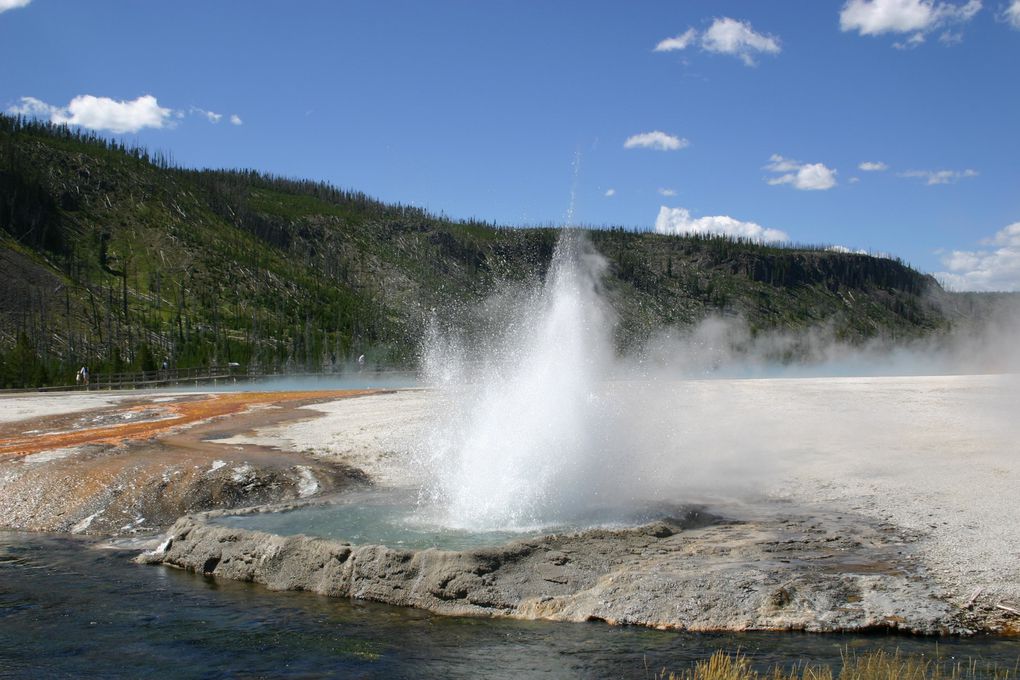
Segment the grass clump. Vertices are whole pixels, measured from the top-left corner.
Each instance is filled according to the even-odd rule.
[[[1017,671],[981,667],[975,662],[964,663],[956,662],[952,663],[917,655],[904,655],[898,651],[891,653],[881,650],[860,654],[843,653],[842,667],[837,674],[829,666],[807,665],[789,670],[779,667],[775,667],[763,673],[755,670],[747,656],[717,651],[706,661],[699,661],[691,668],[680,673],[663,671],[657,680],[975,680],[979,678],[992,678],[996,680],[1008,680],[1018,678]]]

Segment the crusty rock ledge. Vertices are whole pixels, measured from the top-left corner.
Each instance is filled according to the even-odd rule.
[[[404,550],[377,545],[357,545],[303,536],[281,536],[209,523],[211,513],[180,518],[159,550],[141,555],[137,561],[170,565],[213,576],[258,583],[275,590],[303,590],[333,597],[349,597],[420,608],[443,614],[495,616],[570,621],[603,620],[607,622],[696,631],[799,630],[818,632],[882,629],[925,634],[965,633],[996,628],[996,614],[988,609],[969,612],[940,592],[909,552],[913,539],[889,526],[872,526],[853,517],[813,518],[791,516],[737,523],[692,510],[682,517],[627,530],[594,529],[572,535],[555,535],[472,551]]]

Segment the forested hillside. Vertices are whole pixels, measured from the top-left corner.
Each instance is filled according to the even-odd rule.
[[[0,115],[0,387],[62,383],[81,364],[108,371],[153,369],[165,359],[176,368],[233,362],[269,370],[331,371],[363,353],[375,364],[411,366],[428,320],[481,300],[507,283],[536,280],[549,264],[558,234],[554,229],[521,229],[446,219],[412,207],[384,204],[363,194],[313,182],[278,178],[252,171],[204,171],[175,168],[168,159],[65,128]],[[591,231],[592,243],[610,262],[606,285],[620,319],[618,343],[635,348],[658,327],[690,325],[713,313],[744,318],[752,332],[826,324],[837,337],[852,341],[879,336],[919,336],[947,326],[945,295],[934,280],[894,260],[814,248],[778,247],[700,236],[670,236],[609,229]]]

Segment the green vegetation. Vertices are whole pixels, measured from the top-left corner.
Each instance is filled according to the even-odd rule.
[[[506,285],[537,280],[549,265],[558,233],[552,229],[518,229],[453,220],[412,207],[384,204],[363,194],[316,182],[285,179],[252,171],[179,170],[168,157],[46,123],[0,115],[0,387],[67,383],[81,364],[94,373],[144,369],[166,361],[176,369],[235,362],[264,371],[333,371],[362,354],[372,363],[410,367],[428,323],[463,325],[462,311]],[[854,342],[876,337],[912,338],[943,330],[953,319],[936,282],[897,261],[814,248],[769,246],[720,238],[660,235],[605,228],[591,231],[592,241],[609,262],[606,286],[620,319],[618,344],[638,348],[657,328],[689,326],[712,314],[743,318],[752,333],[825,325],[835,337]]]
[[[986,669],[975,663],[948,662],[915,655],[903,655],[898,652],[890,653],[881,650],[863,654],[844,654],[842,668],[836,674],[827,666],[808,665],[791,670],[776,667],[762,674],[754,670],[749,660],[744,656],[717,652],[707,661],[698,662],[693,668],[682,672],[664,672],[659,675],[660,680],[967,680],[979,678],[995,678],[1005,680],[1018,677],[1016,670]]]

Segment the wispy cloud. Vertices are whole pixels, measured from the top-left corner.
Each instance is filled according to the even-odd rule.
[[[909,170],[898,174],[898,177],[923,179],[927,185],[941,185],[954,183],[963,178],[969,178],[978,176],[978,172],[972,169],[966,169],[961,171],[953,170]]]
[[[664,39],[657,44],[654,51],[665,52],[685,49],[695,44],[699,45],[706,52],[731,55],[739,58],[748,66],[756,66],[755,57],[761,54],[778,54],[782,51],[778,37],[756,32],[749,22],[741,21],[727,17],[715,19],[706,31],[700,34],[692,28],[677,36]]]
[[[766,242],[777,242],[790,240],[784,231],[762,227],[758,223],[741,221],[728,216],[708,216],[693,218],[688,210],[682,207],[672,208],[661,206],[655,224],[655,232],[665,234],[693,234],[716,235]]]
[[[1012,0],[1011,4],[1007,7],[1005,9],[1002,16],[1004,20],[1011,24],[1016,29],[1020,30],[1020,0]]]
[[[236,114],[231,114],[229,121],[232,125],[238,126],[243,125],[242,119]]]
[[[0,0],[0,13],[19,8],[29,5],[32,0]]]
[[[821,163],[805,163],[784,157],[778,154],[773,154],[764,168],[779,175],[765,180],[771,185],[779,185],[788,184],[799,190],[828,190],[837,185],[836,178],[837,171],[828,167]]]
[[[656,130],[654,131],[637,134],[630,137],[624,142],[624,148],[628,149],[635,148],[645,148],[666,151],[673,151],[682,149],[689,146],[689,140]]]
[[[654,50],[656,52],[662,52],[678,50],[684,50],[696,40],[697,36],[697,31],[690,27],[687,31],[675,37],[664,39],[657,44]]]
[[[59,107],[55,107],[44,102],[34,97],[27,96],[19,98],[19,103],[8,108],[7,112],[11,114],[32,117],[48,118],[60,111]]]
[[[658,191],[659,194],[665,197],[673,197],[677,195],[677,193],[674,189],[668,188],[659,188]]]
[[[913,34],[907,39],[903,41],[897,41],[893,43],[893,47],[898,50],[912,50],[922,45],[926,42],[926,38],[924,34],[919,32]]]
[[[858,164],[858,169],[868,172],[878,172],[887,170],[889,166],[885,163],[880,161],[865,161]]]
[[[616,192],[615,188],[610,188],[605,191],[604,196],[607,197],[611,197],[615,196]]]
[[[840,13],[840,29],[845,32],[854,31],[863,36],[877,36],[887,34],[911,34],[906,41],[893,43],[899,49],[910,49],[923,44],[928,34],[951,25],[959,25],[969,22],[982,8],[982,0],[969,0],[962,4],[932,0],[847,0]],[[954,44],[962,39],[962,33],[946,31],[939,40],[945,44]]]
[[[1003,228],[990,238],[982,240],[981,244],[996,247],[970,251],[956,249],[941,259],[948,271],[938,272],[934,275],[949,288],[960,290],[987,291],[1020,291],[1020,221]]]
[[[964,35],[961,31],[944,31],[938,38],[939,42],[944,45],[949,46],[957,45],[962,43]]]
[[[192,113],[206,118],[210,123],[216,124],[220,122],[223,117],[222,114],[217,113],[197,107],[192,106],[189,110]]]

